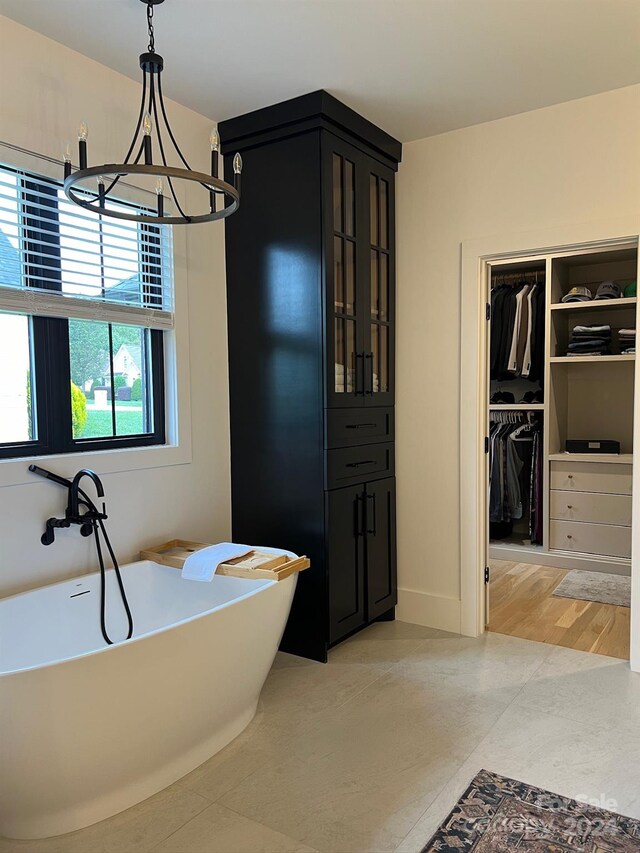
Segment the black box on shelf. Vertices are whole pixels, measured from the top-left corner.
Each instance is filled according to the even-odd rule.
[[[565,445],[565,449],[567,453],[592,453],[597,454],[601,453],[620,454],[620,442],[613,440],[598,440],[590,439],[571,440],[567,439]]]

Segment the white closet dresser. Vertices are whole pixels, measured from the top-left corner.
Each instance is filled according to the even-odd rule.
[[[608,557],[631,558],[631,546],[632,499],[631,494],[632,464],[576,460],[570,461],[550,459],[550,506],[549,545],[551,550],[567,550],[575,552]]]

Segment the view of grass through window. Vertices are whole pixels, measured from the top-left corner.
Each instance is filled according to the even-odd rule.
[[[69,324],[69,339],[72,393],[73,438],[101,438],[142,434],[152,431],[151,414],[148,410],[147,380],[148,375],[147,330],[138,327],[89,321],[71,320]]]

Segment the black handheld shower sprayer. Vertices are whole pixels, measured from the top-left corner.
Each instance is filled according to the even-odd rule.
[[[106,630],[105,612],[106,604],[106,583],[105,568],[100,539],[101,533],[112,561],[128,623],[128,633],[126,639],[130,639],[133,633],[133,621],[118,563],[110,542],[104,523],[107,517],[104,501],[101,512],[94,502],[79,485],[84,476],[93,480],[98,498],[104,498],[104,487],[98,475],[90,469],[82,469],[78,471],[72,481],[39,466],[31,464],[29,471],[52,481],[68,490],[68,500],[64,518],[49,518],[46,522],[45,531],[41,537],[42,544],[46,546],[53,544],[55,540],[55,530],[61,528],[70,528],[72,524],[79,525],[81,535],[87,537],[94,534],[97,554],[100,567],[101,581],[101,632],[107,644],[114,644]]]

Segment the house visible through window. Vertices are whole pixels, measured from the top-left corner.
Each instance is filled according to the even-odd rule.
[[[0,458],[106,449],[165,443],[164,408],[163,333],[173,324],[171,235],[166,226],[148,225],[100,216],[69,203],[58,183],[23,172],[0,167]]]

